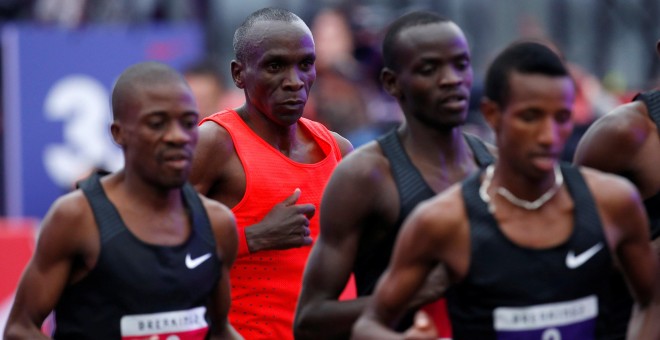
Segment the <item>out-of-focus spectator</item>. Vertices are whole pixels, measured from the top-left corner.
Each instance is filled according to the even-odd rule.
[[[190,65],[183,70],[184,77],[190,86],[197,103],[201,119],[210,115],[218,111],[223,108],[233,108],[241,105],[244,100],[243,95],[237,90],[227,87],[224,79],[224,75],[220,70],[218,64],[209,59],[204,59]]]
[[[84,23],[92,22],[96,23],[111,22],[117,22],[134,24],[143,23],[151,23],[155,21],[173,21],[204,20],[203,13],[205,1],[200,0],[194,1],[164,0],[141,0],[137,1],[131,0],[30,0],[34,1],[33,10],[34,19],[39,22],[70,28],[77,27]]]
[[[311,28],[314,37],[316,50],[316,80],[311,92],[311,104],[305,114],[308,118],[318,120],[332,130],[344,136],[370,123],[366,114],[366,108],[358,81],[361,71],[357,62],[353,56],[354,47],[352,33],[346,16],[337,9],[323,9],[315,16]]]
[[[88,0],[37,0],[34,7],[34,18],[41,22],[54,24],[66,27],[75,27],[80,25],[83,20],[85,10]]]

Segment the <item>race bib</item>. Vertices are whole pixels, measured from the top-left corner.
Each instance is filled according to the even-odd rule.
[[[571,301],[523,307],[499,307],[494,310],[494,327],[498,340],[532,340],[564,340],[569,339],[594,340],[595,334],[596,318],[598,314],[598,298],[593,295],[587,297]]]
[[[206,307],[198,307],[189,310],[137,315],[126,315],[121,318],[120,323],[121,336],[122,340],[200,340],[204,339],[208,331],[208,325],[205,318],[206,311]]]

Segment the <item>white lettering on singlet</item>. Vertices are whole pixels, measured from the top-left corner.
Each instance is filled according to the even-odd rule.
[[[598,298],[594,295],[570,301],[523,307],[499,307],[495,309],[493,313],[495,330],[504,331],[514,331],[538,329],[568,325],[592,319],[596,317],[598,313]]]
[[[202,306],[188,310],[158,313],[123,316],[120,321],[121,336],[142,336],[156,334],[184,332],[202,329],[208,327],[205,317],[206,311],[206,307]]]

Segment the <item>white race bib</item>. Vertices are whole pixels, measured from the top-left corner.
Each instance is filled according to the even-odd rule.
[[[594,339],[595,333],[596,320],[598,313],[598,299],[594,294],[580,299],[570,301],[523,307],[498,307],[493,311],[494,325],[498,340],[525,339],[545,340],[580,339],[588,340]]]
[[[188,310],[148,314],[130,315],[123,316],[120,321],[121,336],[123,340],[200,340],[204,339],[208,331],[208,325],[205,318],[206,311],[206,307],[199,307]]]

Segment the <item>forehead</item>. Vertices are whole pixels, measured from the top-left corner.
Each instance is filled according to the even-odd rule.
[[[457,25],[452,22],[443,22],[439,23],[433,23],[410,27],[406,28],[399,33],[396,40],[396,44],[399,58],[406,59],[422,57],[426,54],[435,54],[439,53],[446,54],[469,54],[469,49],[467,41],[462,31]]]
[[[540,74],[527,74],[514,71],[510,73],[509,78],[510,93],[508,102],[508,106],[531,105],[537,104],[562,106],[564,107],[571,106],[575,97],[575,87],[572,79],[568,76],[551,76]]]
[[[131,98],[134,107],[138,109],[136,113],[139,116],[155,112],[196,111],[196,106],[194,98],[189,87],[181,81],[164,81],[157,83],[139,83],[134,86],[134,92]]]
[[[292,22],[276,21],[262,21],[256,22],[250,30],[247,36],[247,46],[249,55],[255,56],[258,59],[268,55],[286,55],[291,54],[295,51],[303,50],[309,53],[314,53],[314,41],[311,32],[304,22],[297,20]]]

